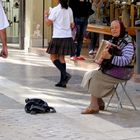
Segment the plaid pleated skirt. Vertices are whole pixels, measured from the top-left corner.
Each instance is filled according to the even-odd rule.
[[[75,53],[75,49],[74,42],[72,38],[52,38],[52,40],[50,42],[48,47],[46,51],[48,54],[52,54],[65,55],[70,55],[74,53]]]

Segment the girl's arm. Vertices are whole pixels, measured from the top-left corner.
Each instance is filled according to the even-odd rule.
[[[49,19],[48,20],[49,12],[45,11],[44,14],[45,21],[49,27],[50,26],[53,24],[53,21]]]

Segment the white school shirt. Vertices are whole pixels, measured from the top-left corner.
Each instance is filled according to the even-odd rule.
[[[72,33],[71,29],[70,24],[73,23],[73,13],[70,7],[68,7],[68,9],[61,8],[61,4],[58,4],[57,6],[51,9],[50,14],[48,18],[49,20],[53,21],[53,34],[52,38],[65,38],[72,37]]]
[[[1,0],[0,1],[0,30],[7,28],[9,25],[7,18],[3,9],[2,2]]]

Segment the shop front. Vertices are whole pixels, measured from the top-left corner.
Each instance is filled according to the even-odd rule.
[[[20,20],[19,16],[20,18],[19,14],[20,16],[20,1],[16,0],[2,0],[3,7],[8,19],[9,23],[9,27],[7,29],[7,38],[8,44],[19,47],[19,29],[20,25],[19,20]]]
[[[12,47],[10,46],[16,47],[20,49],[24,49],[28,51],[30,47],[31,48],[44,48],[48,46],[48,41],[50,40],[51,36],[51,31],[52,31],[51,27],[47,27],[45,24],[44,19],[44,10],[47,9],[48,9],[57,3],[57,0],[2,0],[3,5],[5,13],[6,13],[9,23],[10,26],[7,29],[7,38],[8,46]]]

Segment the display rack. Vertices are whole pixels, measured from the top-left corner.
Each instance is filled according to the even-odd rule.
[[[98,12],[98,18],[99,17],[103,17],[103,19],[107,18],[105,19],[107,20],[103,20],[101,23],[101,25],[109,25],[107,24],[112,22],[111,21],[115,19],[119,19],[123,21],[124,25],[127,27],[133,27],[135,26],[135,22],[138,18],[140,21],[140,2],[133,2],[130,0],[113,0],[107,1],[109,0],[104,0],[103,5],[102,7],[97,7],[97,10],[99,11],[103,10],[105,12]]]
[[[17,1],[11,0],[12,1],[8,0],[2,0],[4,10],[6,14],[10,24],[11,25],[14,23],[18,23],[19,19],[19,3]]]

